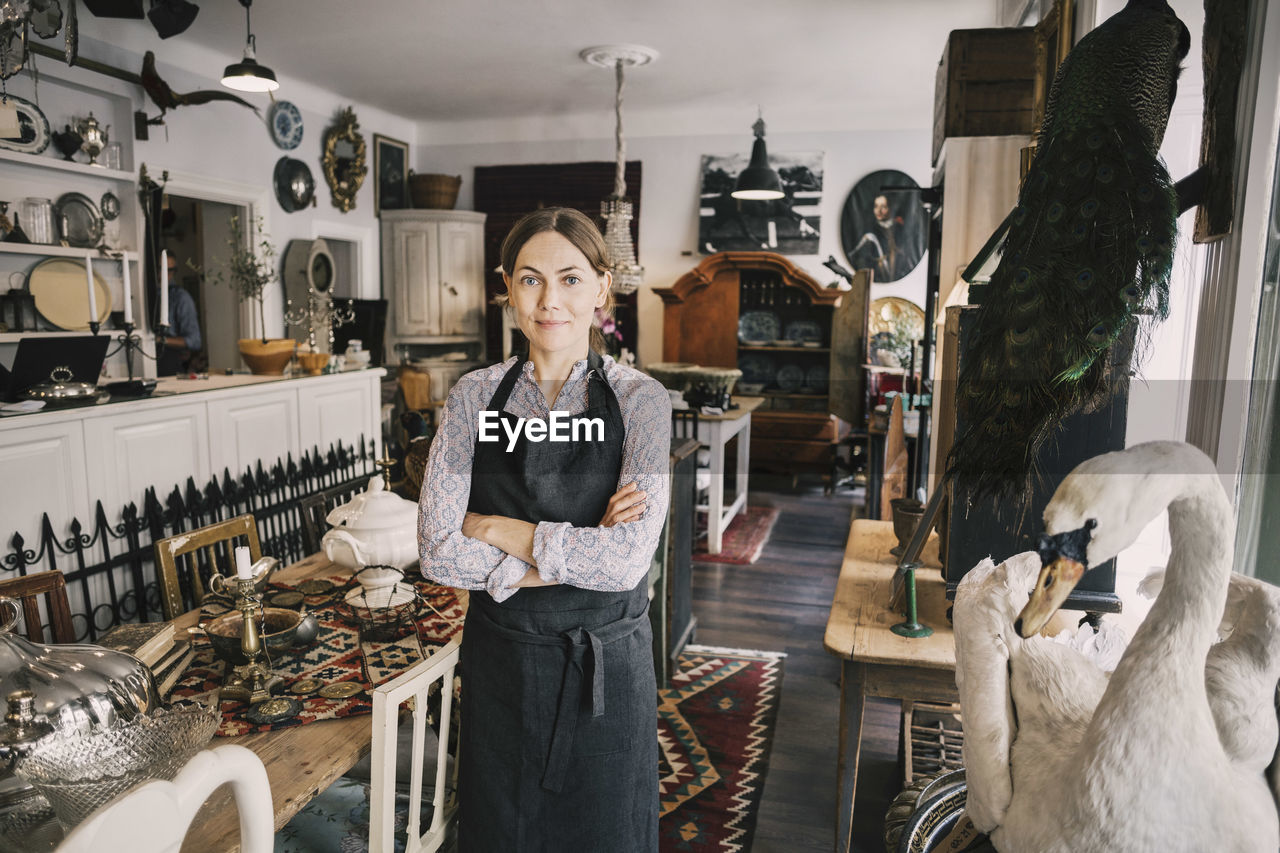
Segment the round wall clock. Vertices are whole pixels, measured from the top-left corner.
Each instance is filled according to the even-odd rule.
[[[274,102],[268,113],[268,119],[269,129],[273,140],[278,147],[285,150],[291,150],[297,147],[302,140],[304,128],[300,112],[295,105],[288,101],[280,100]]]
[[[290,241],[284,254],[282,276],[287,293],[292,297],[297,292],[304,294],[308,288],[318,293],[326,293],[333,284],[335,267],[333,257],[323,239],[312,240],[299,239]]]

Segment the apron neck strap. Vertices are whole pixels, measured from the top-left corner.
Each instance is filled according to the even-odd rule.
[[[524,368],[524,364],[529,358],[526,350],[518,354],[517,360],[504,376],[489,405],[490,410],[500,411],[504,409],[514,385]],[[593,377],[607,385],[604,373],[602,356],[596,351],[590,348],[588,355],[587,374],[589,405],[596,405],[598,401],[596,388],[590,381]]]

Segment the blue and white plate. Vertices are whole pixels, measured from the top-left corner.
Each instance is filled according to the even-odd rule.
[[[821,329],[816,321],[805,319],[793,321],[787,324],[783,337],[791,343],[820,342],[822,336]]]
[[[740,316],[738,327],[738,335],[740,342],[747,344],[766,344],[771,343],[780,336],[780,322],[774,313],[766,311],[751,311]]]
[[[805,371],[796,364],[787,364],[777,371],[776,384],[783,392],[794,392],[801,388],[805,380]]]
[[[758,384],[767,385],[773,382],[775,371],[775,366],[772,359],[769,355],[760,353],[749,353],[739,356],[738,367],[743,373],[741,381],[750,384]]]
[[[824,364],[817,364],[809,368],[805,377],[805,385],[808,390],[818,393],[825,393],[828,388],[828,367]]]
[[[302,118],[299,110],[293,103],[279,99],[273,103],[268,115],[268,122],[271,135],[273,140],[278,147],[285,150],[291,150],[297,147],[302,140],[304,128]]]

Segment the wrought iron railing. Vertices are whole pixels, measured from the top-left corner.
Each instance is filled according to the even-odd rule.
[[[119,511],[119,522],[111,522],[101,501],[96,502],[92,523],[88,528],[76,517],[67,526],[70,536],[60,537],[47,513],[42,516],[38,542],[28,543],[19,532],[9,538],[11,550],[0,556],[0,578],[53,569],[65,573],[77,641],[92,641],[111,627],[126,622],[163,619],[153,551],[154,541],[246,513],[255,515],[263,554],[275,556],[285,565],[304,557],[300,500],[354,478],[373,475],[375,448],[363,439],[354,447],[339,442],[325,451],[315,448],[295,461],[291,454],[266,468],[261,461],[236,478],[227,470],[200,489],[190,477],[183,486],[175,485],[163,500],[153,486],[143,494],[141,511],[132,501]]]

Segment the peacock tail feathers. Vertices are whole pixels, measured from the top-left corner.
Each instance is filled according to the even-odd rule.
[[[977,495],[1027,493],[1038,476],[1035,459],[1066,417],[1104,403],[1127,370],[1128,348],[1117,346],[1132,327],[1139,355],[1152,325],[1167,316],[1178,204],[1170,176],[1157,154],[1185,44],[1185,27],[1150,0],[1132,0],[1128,7],[1082,41],[1062,65],[1053,87],[1037,152],[1010,219],[1001,261],[983,295],[968,349],[962,355],[956,402],[963,428],[949,453],[947,475],[962,477]],[[1163,46],[1146,68],[1133,69],[1135,44]],[[1117,68],[1124,69],[1125,81],[1114,79]]]

